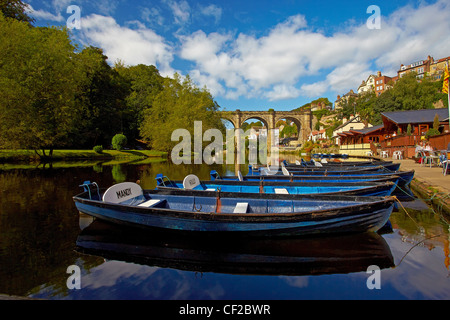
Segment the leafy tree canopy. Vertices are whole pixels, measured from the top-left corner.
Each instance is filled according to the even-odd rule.
[[[176,73],[174,79],[165,78],[161,92],[156,96],[151,108],[147,108],[144,112],[143,121],[140,130],[141,136],[148,141],[154,149],[165,151],[170,151],[179,141],[171,141],[172,132],[177,129],[187,129],[190,133],[193,140],[194,138],[194,121],[202,121],[202,135],[207,129],[214,128],[218,128],[224,133],[225,129],[218,112],[219,107],[206,88],[201,89],[194,85],[194,84],[188,75],[184,80]]]
[[[6,19],[7,18],[11,18],[20,21],[26,22],[30,24],[34,22],[34,19],[28,16],[26,12],[27,12],[28,5],[22,1],[20,0],[0,0],[0,11]]]

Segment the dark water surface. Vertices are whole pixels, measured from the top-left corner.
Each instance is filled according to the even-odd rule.
[[[51,167],[23,168],[0,165],[0,293],[48,299],[115,299],[228,300],[359,299],[450,299],[449,242],[450,238],[448,220],[436,213],[420,200],[403,204],[406,208],[393,213],[390,220],[392,227],[379,234],[369,234],[310,239],[302,239],[237,241],[232,239],[178,239],[156,234],[151,235],[115,227],[78,214],[71,196],[80,192],[79,184],[86,180],[95,181],[102,187],[107,187],[114,183],[140,180],[143,188],[155,188],[155,174],[162,173],[174,180],[181,180],[188,174],[195,173],[201,179],[209,179],[209,171],[214,169],[221,173],[233,173],[235,166],[204,165],[176,166],[168,162],[126,164],[56,163]],[[68,266],[77,266],[81,269],[80,289],[68,289]],[[376,265],[381,271],[367,272],[370,265]],[[368,284],[380,283],[380,289],[369,289]]]

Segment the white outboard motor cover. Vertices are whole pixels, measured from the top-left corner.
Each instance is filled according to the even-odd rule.
[[[107,189],[103,196],[102,200],[105,202],[114,203],[120,203],[134,198],[143,196],[143,191],[140,185],[130,182],[125,182],[123,183],[116,184]]]
[[[200,185],[200,181],[198,177],[195,175],[191,174],[187,176],[186,176],[183,181],[183,187],[186,189],[192,189],[199,185]]]

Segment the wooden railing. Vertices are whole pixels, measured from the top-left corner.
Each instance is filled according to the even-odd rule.
[[[380,145],[382,149],[391,148],[397,148],[410,146],[414,146],[420,141],[421,137],[422,136],[416,135],[410,135],[412,136],[404,135],[406,136],[401,136],[391,137],[386,139],[380,143]]]
[[[387,149],[407,147],[415,147],[422,139],[422,135],[413,135],[409,136],[405,135],[403,136],[398,136],[389,138],[381,142],[380,145],[382,149]],[[445,133],[435,136],[429,137],[429,142],[432,147],[436,150],[446,150],[447,146],[450,142],[450,133]]]
[[[450,133],[446,133],[439,135],[430,137],[429,140],[431,146],[436,150],[447,150],[447,147],[450,142]]]

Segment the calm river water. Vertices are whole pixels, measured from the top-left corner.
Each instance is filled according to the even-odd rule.
[[[79,184],[86,180],[95,181],[103,188],[118,182],[140,180],[143,188],[155,188],[155,174],[162,173],[174,180],[180,180],[192,173],[209,180],[209,172],[213,169],[222,174],[234,172],[234,166],[174,165],[169,161],[138,163],[56,163],[51,166],[33,168],[0,164],[0,293],[47,299],[139,299],[162,300],[228,300],[367,299],[450,299],[449,242],[450,238],[448,220],[431,210],[420,200],[402,204],[407,208],[393,213],[390,220],[392,228],[381,233],[335,237],[331,238],[247,241],[236,243],[230,239],[226,244],[220,240],[187,242],[183,239],[169,239],[117,228],[79,215],[71,197],[80,192]],[[68,288],[68,266],[79,266],[81,273],[80,289]],[[370,265],[377,265],[382,271],[367,272]],[[377,284],[381,287],[369,289],[370,284]]]

